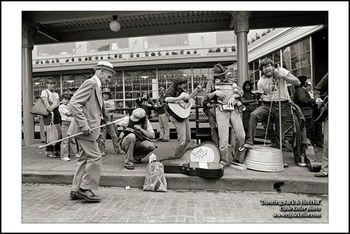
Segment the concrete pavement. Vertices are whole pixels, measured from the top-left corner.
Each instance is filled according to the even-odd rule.
[[[328,178],[318,178],[313,176],[314,173],[309,171],[306,167],[298,167],[294,162],[292,153],[288,152],[283,152],[284,159],[290,166],[283,171],[274,173],[249,170],[241,170],[229,167],[225,168],[224,175],[221,179],[210,180],[194,176],[188,176],[180,174],[165,174],[168,184],[168,189],[202,190],[227,191],[259,191],[272,192],[279,191],[285,193],[328,194]],[[39,149],[40,142],[37,139],[34,145],[22,147],[22,183],[29,183],[71,184],[76,167],[77,158],[67,162],[56,159],[47,158],[44,153],[44,149]],[[135,164],[135,170],[128,170],[123,167],[123,163],[124,155],[114,153],[111,141],[107,139],[106,146],[107,157],[103,158],[102,175],[101,174],[100,186],[122,187],[129,186],[132,188],[142,188],[148,160],[148,158],[143,159],[143,164]],[[158,147],[154,153],[161,158],[173,155],[177,141],[171,140],[168,142],[156,142]],[[315,152],[320,154],[320,148]]]

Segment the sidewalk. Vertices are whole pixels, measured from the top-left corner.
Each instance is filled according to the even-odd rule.
[[[294,159],[291,152],[283,152],[284,161],[288,163],[289,167],[282,172],[262,172],[250,170],[240,170],[226,166],[223,178],[210,180],[194,176],[188,176],[181,174],[165,174],[168,185],[168,189],[185,190],[211,190],[218,191],[222,190],[231,191],[279,191],[289,193],[324,194],[328,194],[328,178],[320,178],[314,177],[314,173],[309,171],[306,167],[299,167],[294,163]],[[71,184],[76,167],[76,157],[69,162],[62,161],[58,158],[53,159],[45,157],[44,149],[37,148],[42,144],[39,140],[36,140],[34,145],[22,147],[22,183],[29,183]],[[135,164],[135,170],[128,170],[123,167],[124,154],[116,154],[113,150],[111,140],[107,140],[106,147],[107,157],[103,158],[100,186],[123,187],[129,186],[132,188],[142,188],[146,169],[148,161],[148,157],[142,160],[143,164]],[[173,140],[167,142],[155,142],[158,147],[154,152],[158,157],[163,158],[173,155],[177,141]],[[322,151],[317,149],[316,154]]]

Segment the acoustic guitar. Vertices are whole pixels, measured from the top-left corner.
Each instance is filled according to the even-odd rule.
[[[183,100],[180,101],[175,103],[167,103],[167,110],[169,114],[177,120],[179,121],[183,121],[190,116],[191,107],[195,105],[195,100],[192,98],[197,95],[198,91],[201,89],[202,85],[200,85],[202,84],[198,85],[196,89],[190,94],[190,98],[187,102]],[[184,95],[188,95],[184,92],[182,93],[181,93],[179,97],[183,97]]]
[[[325,121],[328,116],[328,95],[324,98],[323,103],[321,107],[318,112],[313,119],[316,122],[321,122]]]
[[[211,142],[205,142],[201,144],[194,147],[188,148],[180,158],[170,158],[161,160],[164,166],[164,173],[180,173],[191,176],[197,176],[209,179],[215,179],[220,178],[224,175],[224,170],[223,165],[219,163],[220,159],[220,154],[219,150],[217,146]]]

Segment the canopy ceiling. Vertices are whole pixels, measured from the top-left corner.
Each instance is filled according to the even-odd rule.
[[[33,41],[35,45],[42,44],[65,42],[95,40],[102,39],[132,37],[171,34],[234,30],[234,23],[238,12],[228,11],[121,11],[23,11],[23,23],[33,26],[35,30]],[[254,11],[250,13],[249,24],[250,29],[272,28],[328,24],[328,11],[306,11],[302,12],[272,11],[266,12]],[[112,32],[109,28],[109,23],[112,19],[112,15],[118,15],[118,20],[121,24],[121,28],[119,32]]]

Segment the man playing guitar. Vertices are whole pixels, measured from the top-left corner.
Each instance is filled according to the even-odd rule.
[[[180,120],[171,115],[169,111],[170,116],[169,118],[172,123],[174,124],[180,144],[176,148],[174,157],[181,157],[186,147],[190,141],[191,139],[191,131],[189,121],[189,117],[188,117],[184,119]],[[177,103],[182,101],[186,101],[190,100],[191,96],[183,91],[187,85],[187,80],[186,78],[181,76],[181,77],[176,78],[173,83],[167,90],[165,96],[165,101],[168,103]]]
[[[133,161],[136,163],[141,163],[141,159],[145,157],[155,149],[155,145],[149,140],[155,138],[155,134],[152,126],[150,122],[146,116],[146,111],[142,108],[138,108],[133,110],[132,114],[121,119],[116,125],[124,127],[124,129],[119,136],[121,149],[125,151],[126,155],[124,163],[124,167],[130,170],[134,169]]]

